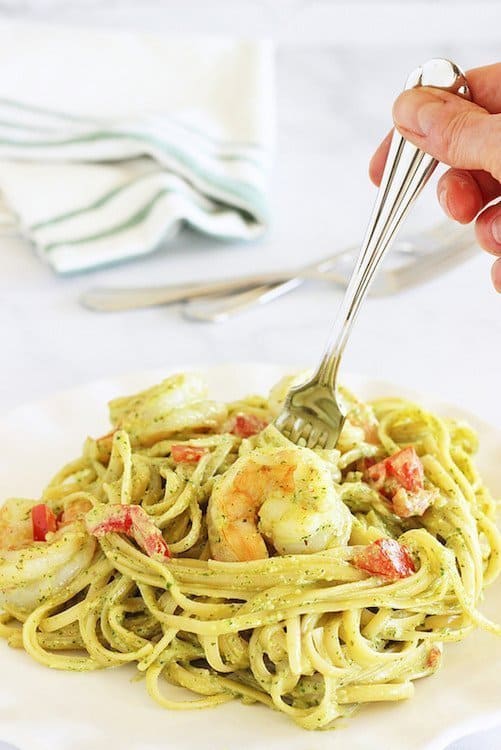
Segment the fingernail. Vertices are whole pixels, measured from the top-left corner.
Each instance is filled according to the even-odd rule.
[[[452,218],[451,212],[450,212],[448,203],[447,188],[443,188],[438,192],[438,197],[439,203],[443,210],[446,215]]]
[[[428,135],[438,114],[438,110],[444,105],[444,101],[429,91],[425,91],[414,89],[402,93],[397,99],[394,105],[393,112],[393,118],[397,126],[403,129],[411,131],[421,136]]]
[[[501,215],[497,215],[491,222],[491,229],[492,235],[495,241],[499,244],[501,244]]]

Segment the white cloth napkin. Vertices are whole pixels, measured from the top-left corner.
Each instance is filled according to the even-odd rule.
[[[207,234],[226,239],[254,239],[264,231],[268,218],[268,187],[274,129],[272,51],[269,42],[200,37],[187,38],[33,25],[2,23],[0,31],[0,183],[7,219],[14,216],[22,233],[32,240],[38,252],[58,273],[74,272],[148,253],[179,229],[184,222]]]

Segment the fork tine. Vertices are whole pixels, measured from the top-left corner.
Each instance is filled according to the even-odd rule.
[[[322,448],[323,449],[325,448],[328,440],[328,436],[327,432],[322,432],[318,440],[318,447]]]
[[[301,446],[305,446],[307,441],[307,437],[308,437],[311,431],[311,425],[305,424],[304,420],[301,425],[301,428],[296,440],[297,445]]]
[[[333,436],[327,434],[326,437],[325,444],[323,447],[326,449],[334,449],[336,445],[337,441],[337,438]]]
[[[319,440],[321,436],[321,430],[316,427],[313,427],[310,432],[309,436],[306,442],[307,447],[312,449],[318,446]]]
[[[297,444],[301,438],[306,439],[311,431],[311,425],[308,425],[301,417],[297,417],[294,421],[293,426],[290,433],[290,440]],[[306,438],[304,433],[305,429],[307,430]]]
[[[294,417],[288,412],[285,411],[280,414],[276,418],[274,423],[277,428],[284,436],[289,437],[290,432],[292,429],[294,421]]]

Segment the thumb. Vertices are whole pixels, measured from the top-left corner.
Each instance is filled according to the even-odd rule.
[[[485,170],[501,182],[501,115],[490,114],[484,109],[456,95],[442,90],[429,87],[421,87],[404,91],[397,99],[394,105],[393,116],[396,128],[408,140],[440,161],[457,168]]]

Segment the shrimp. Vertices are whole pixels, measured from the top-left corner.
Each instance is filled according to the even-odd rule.
[[[205,432],[218,430],[227,418],[227,407],[223,404],[207,399],[207,386],[199,376],[194,373],[174,375],[164,380],[160,384],[131,396],[115,399],[109,403],[110,417],[113,426],[127,431],[143,445],[150,445],[160,440],[182,432]]]
[[[0,550],[19,549],[31,544],[33,540],[33,532],[31,518],[31,509],[34,504],[32,500],[20,499],[8,499],[0,509]]]
[[[79,520],[82,520],[87,513],[92,509],[92,503],[86,499],[76,499],[69,502],[61,513],[58,525],[59,529],[70,525]]]
[[[87,568],[92,559],[96,546],[96,540],[88,534],[81,519],[85,507],[80,499],[79,510],[71,508],[70,502],[64,512],[68,514],[66,523],[56,531],[48,533],[45,541],[33,541],[32,509],[38,505],[35,501],[20,499],[9,499],[0,509],[0,607],[5,607],[24,612],[31,612],[43,600],[59,592],[73,579]]]
[[[229,470],[215,481],[208,505],[207,519],[210,548],[213,559],[231,562],[268,558],[268,544],[280,555],[316,552],[337,545],[347,544],[351,529],[351,513],[342,501],[332,480],[329,466],[310,449],[289,445],[264,445],[242,455]]]

